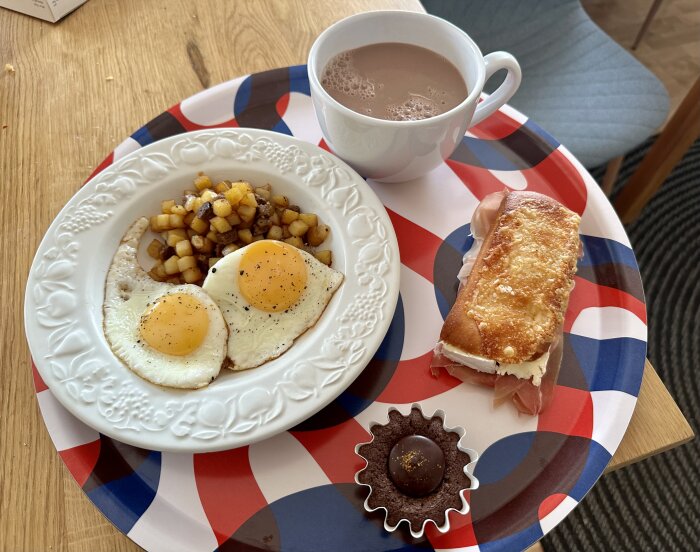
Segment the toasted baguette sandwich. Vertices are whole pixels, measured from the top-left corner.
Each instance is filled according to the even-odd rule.
[[[578,232],[580,217],[551,198],[532,192],[505,192],[488,195],[477,209],[472,220],[472,231],[476,244],[466,256],[463,268],[459,276],[462,283],[455,303],[445,321],[436,350],[436,365],[446,366],[452,374],[467,380],[496,387],[496,402],[512,399],[520,411],[537,415],[550,401],[561,359],[561,338],[563,321],[574,280],[580,247]],[[472,373],[465,373],[465,367]]]

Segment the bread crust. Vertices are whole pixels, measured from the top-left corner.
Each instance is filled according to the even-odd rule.
[[[578,233],[580,217],[552,198],[533,192],[506,192],[466,283],[461,289],[442,329],[440,339],[470,354],[492,359],[501,363],[513,364],[535,360],[549,350],[563,319],[573,285],[580,245]]]

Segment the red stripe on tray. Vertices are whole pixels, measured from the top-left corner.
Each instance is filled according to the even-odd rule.
[[[403,264],[433,283],[433,273],[434,261],[442,242],[440,238],[406,218],[391,210],[386,209],[396,233],[400,252],[400,257]]]
[[[439,370],[437,377],[432,375],[430,365],[434,353],[430,351],[421,356],[413,359],[399,361],[392,377],[382,392],[375,400],[379,402],[390,403],[408,403],[423,400],[438,395],[459,385],[461,381],[450,375],[444,370]]]
[[[599,285],[580,277],[575,277],[575,285],[570,297],[564,324],[564,331],[568,333],[582,310],[591,307],[617,307],[625,309],[637,316],[642,322],[647,323],[646,308],[643,302],[626,292],[611,287]]]
[[[68,449],[58,451],[61,458],[72,475],[78,484],[82,487],[91,475],[96,465],[99,455],[101,447],[101,439],[99,438],[94,441]]]
[[[248,446],[219,452],[195,454],[193,458],[195,479],[202,506],[219,545],[226,541],[240,527],[256,513],[267,505],[266,501],[253,475],[248,456]]]
[[[36,393],[39,393],[48,389],[48,387],[42,378],[37,369],[35,364],[32,359],[32,371],[33,377]]]
[[[551,404],[545,411],[539,414],[538,419],[537,432],[554,432],[572,436],[591,438],[593,426],[593,405],[591,395],[589,391],[558,385],[556,385]]]
[[[370,441],[370,434],[352,417],[351,419],[332,427],[310,431],[289,431],[293,436],[305,447],[328,477],[332,483],[352,483],[356,472],[364,466],[364,462],[354,452],[355,444]]]

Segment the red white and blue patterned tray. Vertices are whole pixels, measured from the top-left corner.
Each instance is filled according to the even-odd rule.
[[[641,280],[629,241],[609,202],[583,167],[554,139],[513,109],[506,107],[470,131],[450,159],[425,178],[396,186],[369,182],[386,207],[397,233],[401,256],[401,294],[391,327],[376,355],[358,379],[329,406],[294,429],[253,445],[217,453],[177,454],[139,449],[107,438],[73,418],[56,400],[33,368],[37,394],[44,420],[61,458],[89,498],[116,527],[145,549],[201,551],[238,549],[360,551],[431,549],[477,552],[524,549],[557,525],[581,500],[602,473],[621,440],[633,412],[642,377],[646,348],[646,314]],[[584,250],[566,318],[564,359],[552,406],[539,417],[519,416],[509,403],[494,410],[491,390],[463,384],[444,373],[435,379],[429,372],[431,353],[443,320],[455,298],[461,256],[470,247],[468,220],[481,197],[505,187],[546,192],[581,215]],[[445,410],[450,423],[467,428],[466,443],[481,454],[475,473],[481,487],[470,495],[471,513],[452,517],[452,531],[443,535],[429,529],[423,539],[413,540],[407,532],[385,533],[381,518],[363,510],[364,491],[352,481],[362,462],[352,451],[356,443],[368,440],[368,422],[383,419],[389,406],[414,403]],[[286,133],[325,147],[311,104],[305,66],[294,66],[238,78],[197,94],[164,112],[117,146],[93,174],[140,147],[180,132],[214,127],[256,127]]]

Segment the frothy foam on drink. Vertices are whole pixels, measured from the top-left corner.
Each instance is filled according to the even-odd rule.
[[[414,45],[398,43],[378,43],[341,53],[330,60],[324,68],[321,78],[322,87],[338,102],[359,113],[386,120],[405,121],[426,119],[448,111],[460,103],[467,95],[466,87],[458,70],[445,58],[429,50]]]

